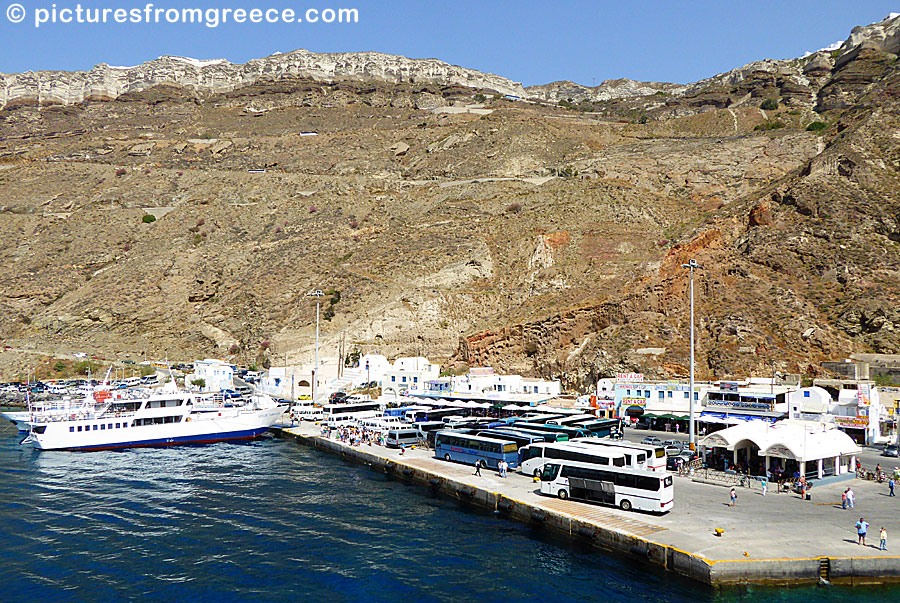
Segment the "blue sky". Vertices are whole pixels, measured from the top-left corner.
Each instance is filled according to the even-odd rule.
[[[771,0],[620,1],[492,1],[288,0],[154,0],[154,8],[293,8],[299,15],[309,8],[357,8],[358,24],[293,23],[225,24],[212,29],[201,24],[46,24],[34,28],[36,9],[74,8],[78,0],[0,0],[0,73],[48,69],[88,69],[100,62],[116,65],[133,65],[167,54],[205,59],[224,58],[236,62],[301,48],[319,52],[376,51],[418,58],[437,58],[451,63],[498,74],[529,85],[569,79],[590,86],[605,79],[626,78],[687,83],[763,58],[791,58],[846,38],[852,27],[878,21],[892,11],[900,11],[900,2],[873,0],[858,2],[823,0]],[[117,0],[80,0],[83,8],[144,8],[147,1]],[[25,20],[18,24],[10,23],[6,7],[15,2],[25,7]]]

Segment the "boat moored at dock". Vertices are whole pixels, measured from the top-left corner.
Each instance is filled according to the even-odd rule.
[[[166,388],[145,395],[118,399],[89,397],[68,406],[65,413],[42,413],[39,408],[33,409],[29,435],[22,443],[31,443],[40,450],[101,450],[122,448],[184,444],[202,444],[222,441],[255,438],[265,433],[281,416],[287,407],[264,395],[255,395],[245,402],[234,402],[211,398],[201,398],[191,393]]]

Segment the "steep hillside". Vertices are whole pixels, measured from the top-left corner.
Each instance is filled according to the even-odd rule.
[[[340,339],[364,350],[426,354],[439,359],[561,377],[573,388],[616,370],[640,370],[656,376],[683,375],[687,366],[687,279],[680,263],[697,258],[698,371],[702,377],[771,373],[772,369],[817,373],[819,362],[856,351],[900,352],[897,280],[900,258],[898,69],[896,19],[857,30],[839,52],[822,52],[794,61],[763,62],[684,87],[655,84],[638,96],[616,94],[563,104],[512,102],[498,84],[380,77],[321,78],[298,72],[213,89],[190,86],[171,78],[106,96],[60,102],[22,96],[0,110],[0,208],[0,338],[15,350],[0,353],[0,375],[18,377],[36,361],[21,348],[62,354],[85,350],[106,357],[229,357],[241,362],[294,362],[310,356],[315,316],[313,289],[324,289],[323,344],[332,356]]]

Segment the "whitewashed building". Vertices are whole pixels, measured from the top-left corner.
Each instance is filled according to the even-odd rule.
[[[234,384],[233,380],[234,372],[234,366],[218,359],[206,359],[194,362],[194,372],[188,375],[185,380],[188,387],[203,392],[219,392],[223,390],[234,390]],[[202,380],[203,385],[195,385],[194,382],[198,382]]]
[[[401,395],[411,389],[420,389],[425,382],[440,377],[440,365],[430,363],[428,359],[423,357],[399,357],[385,373],[382,382],[382,395]]]
[[[504,375],[496,374],[491,367],[474,367],[465,375],[441,377],[425,381],[420,386],[409,391],[410,395],[428,398],[441,398],[467,400],[518,402],[533,405],[558,397],[561,392],[561,383],[557,381],[529,378],[514,374]]]
[[[392,365],[385,356],[378,354],[366,354],[360,357],[357,368],[360,370],[360,383],[354,383],[354,386],[359,386],[363,383],[375,382],[379,384],[383,383],[386,373],[392,369]]]

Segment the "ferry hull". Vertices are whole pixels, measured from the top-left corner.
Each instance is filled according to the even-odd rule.
[[[54,450],[77,451],[96,451],[143,447],[160,447],[174,445],[196,445],[209,444],[226,441],[248,440],[263,436],[268,430],[268,426],[259,428],[223,433],[187,436],[183,436],[124,442],[112,444],[102,444],[54,449]]]
[[[125,427],[131,421],[115,417],[45,423],[34,426],[27,440],[40,450],[93,451],[141,447],[155,447],[175,445],[198,445],[233,440],[247,440],[262,436],[281,416],[285,407],[275,407],[261,410],[243,411],[235,409],[226,409],[197,413],[193,413],[182,422],[176,423]]]

